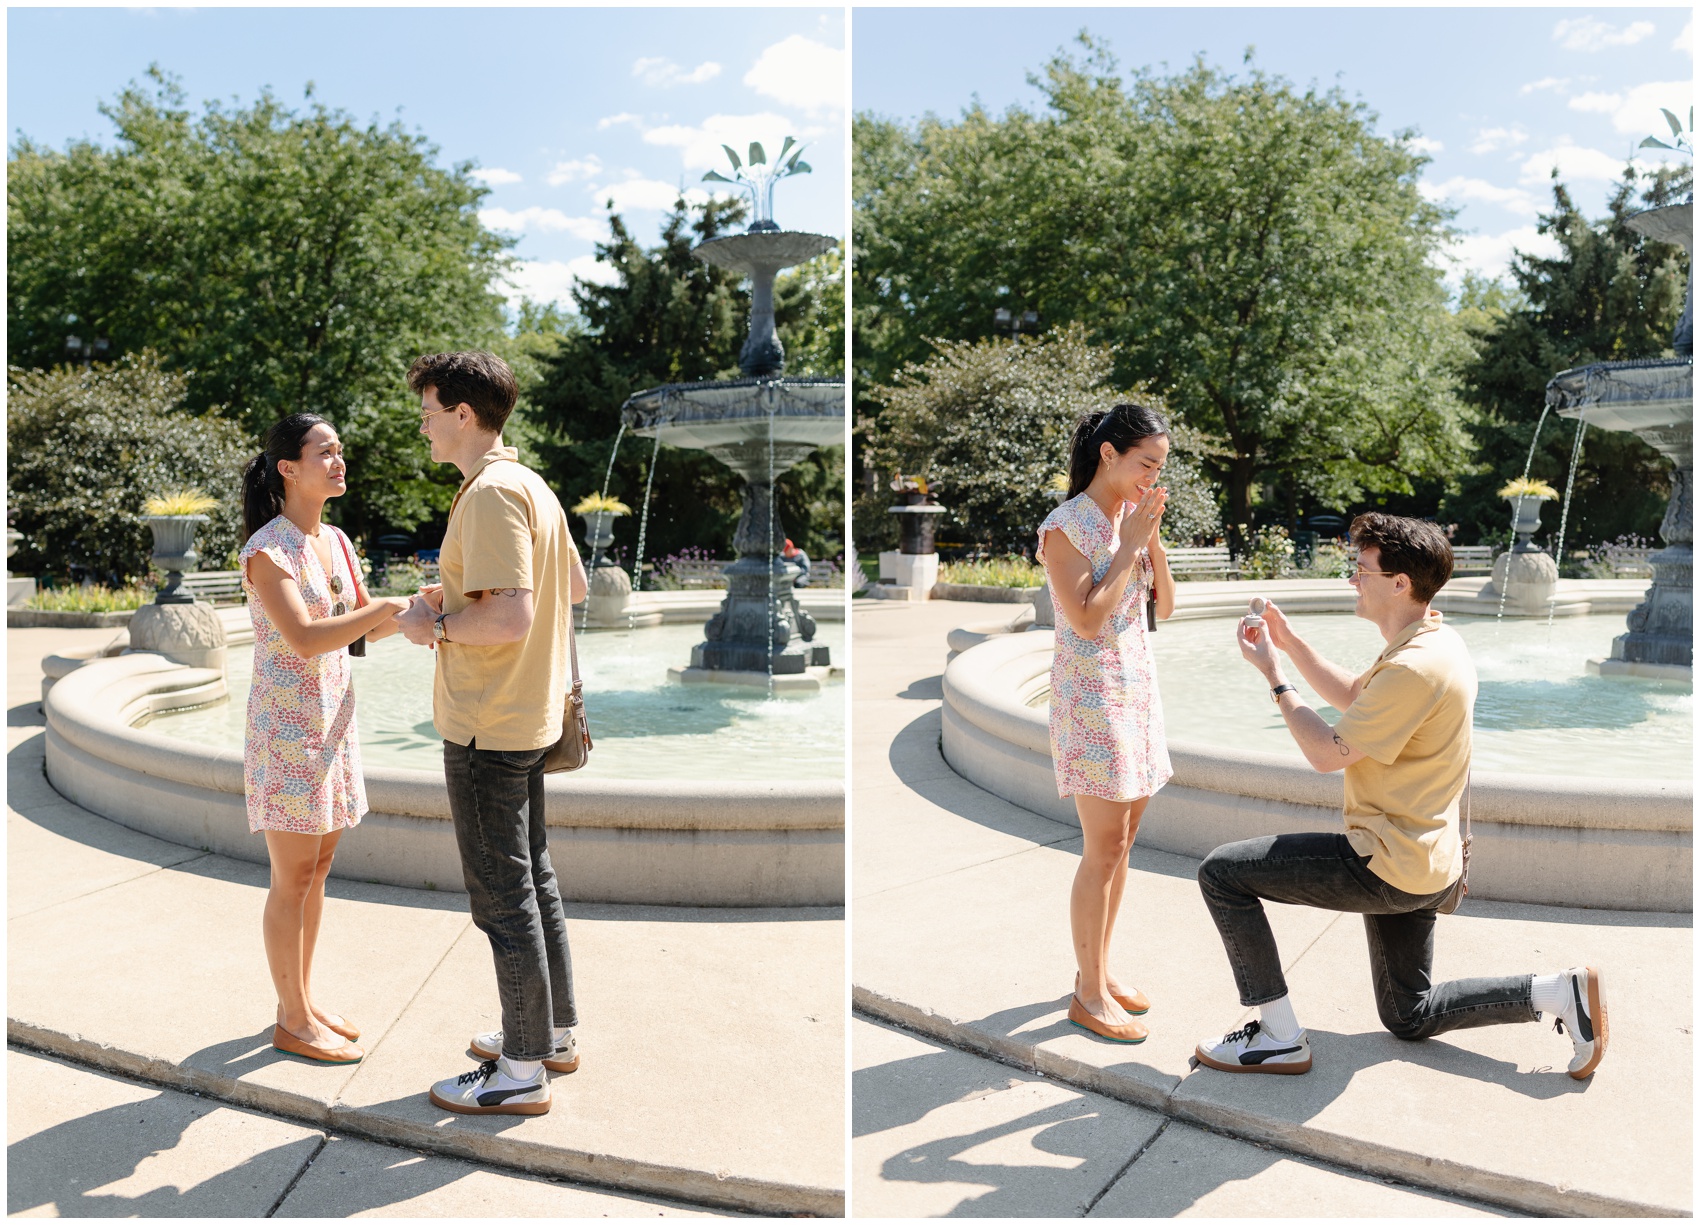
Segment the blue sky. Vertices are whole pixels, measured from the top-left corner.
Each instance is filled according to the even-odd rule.
[[[1555,164],[1585,211],[1597,215],[1642,136],[1670,134],[1658,106],[1668,107],[1686,120],[1693,96],[1692,8],[1330,8],[856,9],[853,20],[853,107],[905,120],[927,112],[954,118],[975,95],[993,113],[1015,104],[1036,109],[1041,96],[1025,80],[1083,28],[1106,40],[1123,67],[1186,68],[1198,52],[1225,71],[1238,69],[1249,44],[1259,67],[1298,83],[1341,88],[1379,113],[1378,132],[1415,128],[1433,163],[1424,169],[1424,192],[1460,207],[1453,268],[1502,274],[1514,249],[1551,250],[1535,232],[1536,214],[1551,203],[1549,176]],[[1678,156],[1643,150],[1646,163]]]
[[[59,148],[75,137],[110,142],[113,130],[96,108],[155,63],[180,78],[197,110],[207,98],[252,102],[263,85],[294,106],[311,80],[319,100],[363,120],[399,118],[440,146],[440,165],[474,159],[493,189],[483,208],[487,224],[521,236],[515,254],[525,261],[509,293],[565,303],[572,277],[598,278],[592,244],[607,233],[603,203],[611,197],[641,240],[652,242],[680,185],[700,194],[705,170],[724,167],[723,141],[743,151],[751,139],[776,147],[787,134],[814,142],[804,155],[814,172],[788,179],[776,188],[775,215],[783,226],[838,235],[846,233],[844,15],[840,8],[778,9],[89,9],[12,9],[7,10],[7,130]]]

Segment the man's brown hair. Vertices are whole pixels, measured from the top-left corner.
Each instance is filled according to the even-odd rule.
[[[1428,604],[1452,575],[1454,562],[1451,546],[1439,528],[1432,522],[1375,512],[1357,515],[1350,526],[1350,539],[1358,548],[1373,547],[1379,551],[1379,569],[1390,574],[1405,574],[1411,581],[1413,599],[1420,604]]]
[[[438,401],[446,408],[463,403],[471,407],[481,428],[487,432],[499,433],[513,410],[518,394],[517,382],[507,363],[494,354],[483,351],[425,354],[414,362],[407,375],[408,387],[420,395],[428,388],[435,388]]]

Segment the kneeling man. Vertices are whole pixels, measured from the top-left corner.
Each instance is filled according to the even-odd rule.
[[[1344,771],[1344,833],[1295,833],[1254,839],[1218,847],[1199,866],[1199,883],[1225,945],[1243,1005],[1260,1007],[1260,1020],[1197,1046],[1198,1062],[1223,1071],[1297,1074],[1312,1066],[1308,1036],[1296,1018],[1262,899],[1363,915],[1379,1015],[1396,1037],[1414,1041],[1459,1028],[1541,1020],[1548,1013],[1575,1046],[1568,1073],[1578,1080],[1592,1075],[1607,1047],[1607,1020],[1599,971],[1585,966],[1550,975],[1522,974],[1434,983],[1430,976],[1437,908],[1447,901],[1464,866],[1458,814],[1468,783],[1476,674],[1463,641],[1428,604],[1452,574],[1451,546],[1432,523],[1371,512],[1355,519],[1350,534],[1358,549],[1356,615],[1376,623],[1388,645],[1365,673],[1356,678],[1300,640],[1276,606],[1266,608],[1262,629],[1240,625],[1240,651],[1265,677],[1294,740],[1318,772]],[[1284,675],[1278,650],[1285,653],[1316,692],[1344,714],[1333,727],[1303,702]]]

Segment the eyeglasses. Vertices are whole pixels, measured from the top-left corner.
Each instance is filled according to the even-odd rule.
[[[1389,575],[1397,572],[1376,571],[1367,570],[1359,566],[1355,570],[1353,577],[1361,577],[1369,575]]]
[[[457,404],[446,406],[437,410],[432,410],[428,412],[422,412],[420,418],[422,427],[432,417],[440,413],[450,411],[461,406],[458,402]]]
[[[334,574],[329,577],[329,585],[333,595],[338,596],[342,595],[343,585],[340,575]],[[346,604],[340,600],[333,603],[332,616],[342,616],[347,610]]]

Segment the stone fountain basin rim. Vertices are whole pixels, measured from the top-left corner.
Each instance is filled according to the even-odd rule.
[[[241,753],[188,743],[131,726],[131,721],[158,710],[215,700],[227,694],[223,672],[178,664],[150,652],[92,660],[54,683],[42,703],[48,726],[61,739],[90,755],[144,775],[193,788],[241,796],[245,792]],[[547,775],[548,825],[562,828],[707,831],[843,830],[845,793],[841,780],[751,782],[597,779],[593,757],[585,773]],[[450,820],[446,784],[439,773],[390,767],[367,767],[364,772],[372,812]]]
[[[1693,783],[1475,771],[1473,778],[1473,820],[1532,827],[1691,832],[1693,827]],[[1047,713],[1023,703],[1049,671],[1054,645],[1053,631],[1037,630],[993,637],[962,652],[947,664],[943,678],[944,702],[949,711],[994,739],[1049,760],[1051,754]],[[1278,754],[1170,740],[1175,785],[1205,791],[1335,809],[1343,808],[1343,779],[1340,774],[1320,774],[1302,761]]]

